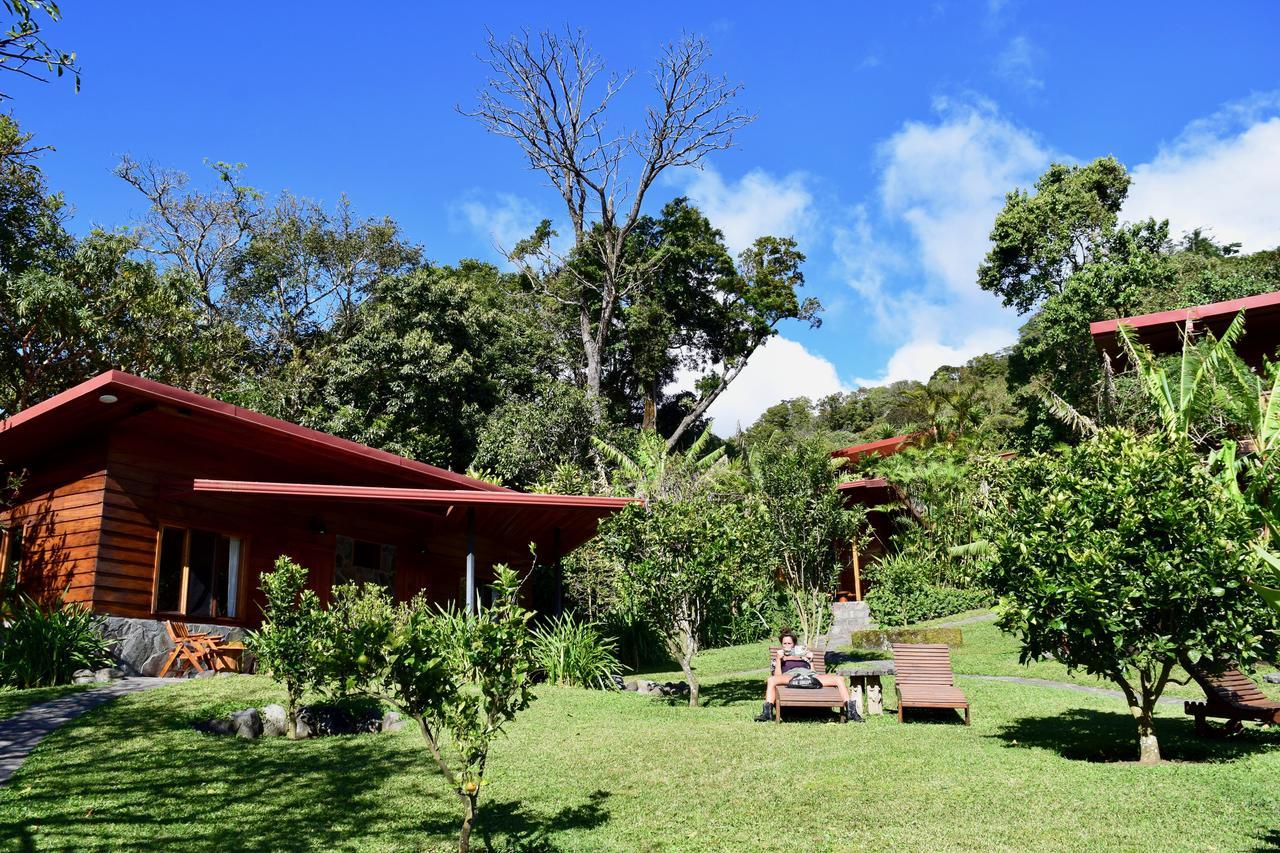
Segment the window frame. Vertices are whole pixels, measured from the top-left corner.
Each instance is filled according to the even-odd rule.
[[[155,537],[155,546],[150,607],[152,614],[157,616],[205,619],[211,623],[243,621],[242,615],[245,595],[244,577],[247,561],[249,538],[242,533],[206,527],[194,527],[188,523],[161,520],[157,526]],[[228,616],[224,614],[214,616],[199,614],[190,614],[185,611],[191,562],[190,552],[191,534],[193,529],[232,539],[238,540],[238,563],[234,579],[236,616]],[[183,609],[172,611],[159,609],[159,580],[164,532],[166,528],[174,530],[181,530],[183,534],[183,556],[182,575],[179,593],[179,602]],[[231,575],[228,571],[228,588],[232,585]]]

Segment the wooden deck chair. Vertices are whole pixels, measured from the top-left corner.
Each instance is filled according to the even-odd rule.
[[[186,623],[167,621],[165,623],[167,635],[174,644],[174,648],[159,673],[160,677],[165,677],[175,665],[187,668],[194,668],[196,672],[203,672],[208,669],[219,670],[219,659],[216,653],[221,644],[221,639],[209,634],[190,632]]]
[[[1189,667],[1188,671],[1206,693],[1206,701],[1185,701],[1184,712],[1195,719],[1195,730],[1198,735],[1205,736],[1211,733],[1205,717],[1227,719],[1229,728],[1239,728],[1245,720],[1280,726],[1280,701],[1269,699],[1251,679],[1238,669],[1229,668],[1216,675],[1210,674],[1197,667]]]
[[[930,708],[963,709],[965,726],[970,724],[969,702],[960,689],[955,687],[949,647],[944,644],[892,644],[895,673],[895,689],[898,699],[898,721],[903,722],[905,708]]]
[[[784,706],[792,708],[838,708],[842,720],[847,715],[838,688],[825,686],[815,689],[792,688],[778,685],[774,717],[775,722],[782,722],[782,710]],[[819,650],[813,650],[812,669],[819,674],[826,674],[825,653]],[[769,652],[769,671],[771,675],[777,662],[778,647],[770,647]]]

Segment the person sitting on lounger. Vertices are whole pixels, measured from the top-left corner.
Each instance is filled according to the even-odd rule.
[[[788,684],[791,679],[801,672],[814,676],[824,687],[836,687],[846,710],[846,720],[860,722],[862,718],[850,696],[847,685],[841,676],[833,674],[820,674],[813,671],[812,666],[813,652],[798,643],[796,636],[790,629],[784,628],[779,635],[780,648],[767,682],[765,702],[761,714],[755,717],[756,721],[765,722],[772,721],[777,700],[777,688]]]

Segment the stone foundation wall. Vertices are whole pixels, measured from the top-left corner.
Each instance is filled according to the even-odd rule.
[[[112,644],[112,654],[117,666],[128,675],[156,676],[174,647],[167,634],[163,621],[124,617],[106,616],[104,620],[104,634]],[[192,632],[213,634],[224,637],[228,642],[243,641],[245,632],[243,628],[194,623],[187,623]]]

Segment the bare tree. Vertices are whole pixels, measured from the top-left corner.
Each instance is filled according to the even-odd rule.
[[[150,204],[150,210],[139,228],[140,244],[148,253],[169,259],[198,283],[202,302],[210,314],[217,314],[227,271],[238,249],[251,233],[254,223],[262,213],[260,192],[241,183],[239,176],[244,164],[208,163],[218,174],[222,186],[219,191],[205,192],[189,188],[189,176],[184,172],[163,168],[151,163],[142,164],[125,155],[114,172],[140,191]]]
[[[665,169],[699,164],[709,152],[732,147],[735,133],[755,119],[733,105],[740,87],[704,71],[711,54],[706,40],[692,35],[664,46],[652,74],[655,101],[644,110],[643,130],[612,129],[607,121],[612,100],[633,77],[632,71],[601,78],[605,67],[580,30],[566,30],[564,34],[523,31],[502,41],[489,34],[485,61],[492,73],[473,110],[459,112],[477,119],[489,132],[517,141],[533,169],[543,172],[563,199],[573,231],[575,249],[599,259],[589,275],[564,262],[558,266],[569,285],[556,287],[546,276],[532,276],[545,293],[576,310],[585,363],[586,392],[599,419],[603,365],[615,312],[631,291],[643,283],[663,257],[660,252],[639,263],[628,263],[624,248],[639,219],[646,194]],[[512,256],[531,255],[538,245],[522,245]],[[548,224],[541,245],[547,246]]]

